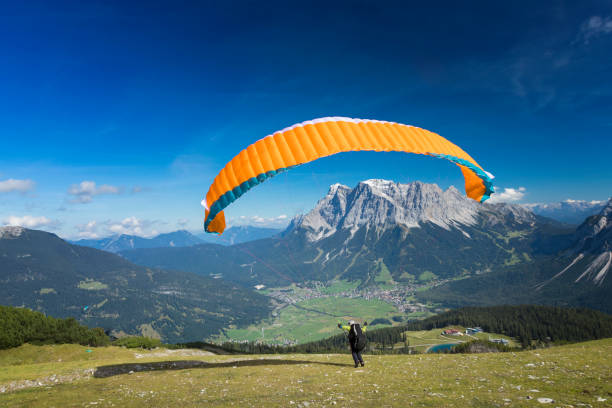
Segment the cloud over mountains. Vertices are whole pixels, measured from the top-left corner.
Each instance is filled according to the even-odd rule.
[[[8,179],[6,180],[0,181],[0,193],[16,192],[25,193],[34,189],[35,184],[32,180],[28,179],[21,180],[17,179]]]

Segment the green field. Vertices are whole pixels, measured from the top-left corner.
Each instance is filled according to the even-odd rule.
[[[340,333],[336,323],[340,321],[345,322],[349,319],[353,318],[360,321],[370,321],[376,318],[390,318],[398,314],[397,310],[391,305],[379,300],[367,300],[360,298],[332,297],[326,297],[303,301],[286,307],[281,310],[277,318],[269,322],[251,326],[244,329],[233,329],[227,330],[225,336],[220,336],[214,340],[221,341],[230,339],[237,341],[247,340],[252,341],[261,340],[271,344],[282,344],[286,341],[302,343],[318,340]],[[383,324],[375,327],[384,327]]]
[[[426,331],[406,331],[405,334],[410,347],[416,351],[422,353],[426,352],[432,346],[440,344],[448,344],[464,342],[478,339],[483,340],[487,340],[490,338],[503,338],[509,341],[509,347],[520,347],[512,338],[504,335],[492,333],[480,333],[473,335],[454,336],[452,335],[443,335],[442,333],[444,329],[440,328]],[[446,327],[449,328],[454,328],[465,332],[465,328],[458,326]],[[399,349],[404,346],[404,343],[399,343],[394,346]]]
[[[356,281],[338,280],[333,280],[328,285],[321,289],[321,294],[336,294],[340,293],[355,290],[361,283],[360,279]]]
[[[612,352],[612,338],[590,342],[525,352],[469,355],[441,355],[437,354],[365,356],[366,367],[354,369],[349,354],[293,355],[207,355],[196,350],[167,350],[135,351],[113,347],[95,348],[89,354],[86,347],[70,345],[56,346],[23,346],[16,349],[0,351],[0,407],[161,407],[180,406],[184,408],[205,406],[270,407],[421,407],[529,407],[540,406],[538,399],[551,399],[553,407],[587,406],[596,407],[610,406],[612,398],[612,372],[609,357]],[[101,378],[92,377],[97,367],[118,363],[139,363],[134,373]],[[154,362],[186,361],[199,364],[199,368],[151,371],[141,371]]]
[[[80,281],[78,285],[78,288],[86,290],[94,290],[92,291],[108,289],[108,285],[105,284],[91,279],[88,279],[84,281]]]

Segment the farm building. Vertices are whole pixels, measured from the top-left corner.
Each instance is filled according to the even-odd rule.
[[[483,332],[482,328],[478,327],[473,327],[475,328],[467,328],[466,330],[466,334],[474,334]]]

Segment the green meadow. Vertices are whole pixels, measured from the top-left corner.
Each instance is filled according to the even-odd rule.
[[[352,318],[357,318],[361,321],[371,321],[376,318],[390,318],[398,314],[397,310],[390,304],[376,299],[368,300],[360,298],[334,297],[325,297],[306,300],[284,307],[276,318],[266,323],[261,323],[242,329],[227,329],[225,336],[220,336],[214,340],[221,341],[230,339],[236,341],[246,340],[251,341],[261,340],[271,344],[282,344],[286,341],[301,343],[319,340],[340,333],[337,327],[338,322],[345,322]]]
[[[609,357],[612,352],[612,339],[521,352],[456,355],[432,354],[365,356],[366,367],[354,369],[349,354],[289,355],[213,355],[197,350],[131,350],[114,347],[88,348],[74,345],[26,346],[0,351],[0,406],[5,407],[210,407],[407,407],[532,407],[537,406],[574,407],[583,406],[600,407],[609,406],[612,399],[612,369]],[[131,373],[99,378],[94,377],[99,367],[121,363],[138,363]],[[179,362],[199,366],[194,368],[141,371],[148,368]],[[429,334],[417,334],[425,339]]]

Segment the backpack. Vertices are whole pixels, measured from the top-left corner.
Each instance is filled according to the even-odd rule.
[[[367,341],[365,334],[363,332],[359,323],[355,323],[357,324],[352,325],[349,334],[349,339],[353,347],[357,351],[361,351],[365,348]]]

